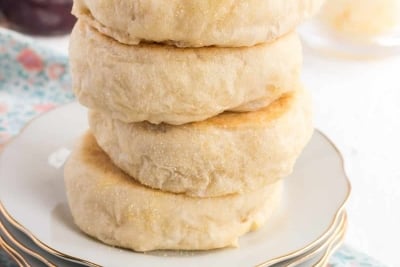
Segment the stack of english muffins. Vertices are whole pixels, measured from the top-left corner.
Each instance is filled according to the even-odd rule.
[[[214,1],[192,0],[75,0],[72,13],[79,18],[71,36],[70,58],[74,90],[79,101],[89,108],[89,130],[83,137],[65,166],[65,183],[71,211],[76,223],[81,230],[105,243],[140,251],[163,249],[204,250],[237,245],[240,236],[267,223],[272,214],[279,209],[284,190],[283,178],[291,173],[296,160],[312,135],[311,102],[308,93],[301,86],[300,77],[302,58],[301,44],[294,28],[318,10],[323,0],[226,0]]]

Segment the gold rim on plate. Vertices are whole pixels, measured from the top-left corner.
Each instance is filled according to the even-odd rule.
[[[325,264],[340,245],[343,240],[347,227],[347,215],[345,211],[341,215],[341,220],[337,226],[334,233],[326,240],[324,244],[308,253],[302,257],[289,262],[285,267],[293,267],[305,262],[325,250],[325,251],[318,263],[320,262],[321,266],[325,266]],[[50,267],[56,267],[56,265],[28,247],[24,244],[15,238],[9,231],[0,219],[0,229],[13,244],[26,253],[37,259],[47,266]],[[19,264],[21,264],[15,256],[10,251],[5,251]],[[17,251],[13,251],[15,255],[16,253],[18,257],[23,258]],[[0,248],[2,244],[0,241]],[[7,248],[3,247],[5,250]]]
[[[6,227],[3,222],[1,218],[0,221],[0,232],[4,234],[5,236],[9,241],[11,243],[15,246],[22,251],[35,258],[39,261],[41,262],[48,267],[58,267],[55,264],[41,255],[28,247],[18,240],[17,240],[13,234],[11,234],[7,227]]]
[[[348,192],[335,214],[331,223],[323,234],[311,243],[302,248],[278,257],[256,265],[255,267],[267,267],[272,265],[301,255],[320,243],[330,235],[333,230],[334,224],[335,226],[350,196],[352,188],[346,171],[344,158],[340,151],[337,147],[322,131],[315,129],[315,132],[319,133],[333,147],[340,159],[343,173],[347,186]],[[52,248],[37,238],[27,229],[23,226],[9,214],[0,200],[0,212],[3,216],[11,225],[19,230],[29,237],[36,245],[45,251],[58,257],[74,262],[86,265],[92,267],[102,267],[101,265],[66,254]],[[68,104],[59,106],[47,112],[41,114],[34,118],[25,125],[17,135],[3,145],[1,152],[14,140],[18,138],[30,124],[44,116],[49,112],[70,106],[75,105],[76,101]]]
[[[7,245],[8,245],[2,238],[0,234],[0,249],[2,249],[6,254],[7,255],[16,263],[20,266],[21,266],[21,262],[19,262],[18,258],[9,250]]]
[[[23,256],[19,254],[16,250],[7,243],[5,239],[0,235],[0,248],[3,248],[6,253],[21,267],[22,265],[23,267],[25,266],[29,267],[28,263],[26,261]]]
[[[347,232],[347,225],[342,231],[335,241],[333,242],[332,247],[328,248],[325,252],[321,259],[316,263],[312,266],[315,267],[325,267],[328,265],[330,257],[334,254],[333,253],[337,251],[344,241],[346,232]]]
[[[333,254],[342,244],[344,240],[347,229],[347,219],[345,223],[345,224],[339,235],[333,243],[331,244],[330,245],[327,250],[323,256],[318,262],[314,264],[314,267],[325,267],[328,263],[330,258]]]
[[[340,221],[337,226],[332,235],[327,238],[323,244],[316,248],[314,248],[303,256],[298,256],[300,257],[299,259],[295,258],[294,260],[289,260],[288,264],[284,266],[287,267],[294,267],[299,265],[316,256],[325,250],[324,254],[325,256],[326,251],[328,251],[330,246],[334,243],[336,243],[336,241],[342,234],[344,230],[347,226],[347,215],[345,211],[341,214],[341,216]]]
[[[39,247],[45,251],[58,257],[69,260],[70,261],[95,267],[101,267],[103,266],[88,261],[65,254],[54,249],[50,247],[43,242],[38,239],[28,230],[24,227],[11,216],[6,210],[0,200],[0,212],[7,221],[14,227],[26,235]]]
[[[317,245],[329,236],[334,226],[337,222],[340,217],[341,212],[343,212],[345,206],[349,199],[352,190],[351,185],[349,178],[347,174],[345,165],[344,158],[340,151],[337,147],[322,131],[315,129],[315,132],[317,132],[324,137],[327,142],[333,147],[340,159],[342,167],[343,174],[345,178],[348,190],[347,194],[342,203],[335,214],[333,220],[331,224],[328,228],[325,233],[324,233],[318,238],[314,241],[305,247],[301,249],[294,251],[279,257],[259,264],[254,267],[267,267],[272,265],[289,259],[295,257],[299,256],[309,250],[313,247]]]

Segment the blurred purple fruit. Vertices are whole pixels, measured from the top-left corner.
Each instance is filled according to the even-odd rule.
[[[72,0],[0,0],[0,9],[4,16],[8,24],[17,30],[30,34],[37,35],[54,35],[65,34],[70,32],[76,20],[71,14]]]

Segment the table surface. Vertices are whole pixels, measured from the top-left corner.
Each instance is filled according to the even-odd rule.
[[[347,244],[376,258],[389,266],[400,266],[400,257],[397,256],[398,248],[396,241],[400,239],[400,189],[400,137],[400,57],[390,57],[371,60],[360,60],[342,59],[327,55],[321,55],[305,47],[303,78],[304,84],[313,93],[315,114],[315,126],[329,136],[336,144],[342,153],[345,160],[346,170],[353,186],[352,195],[348,204],[349,229],[346,240]],[[66,54],[68,50],[68,36],[59,38],[37,38],[38,43]]]
[[[400,238],[400,189],[400,123],[400,57],[394,57],[371,60],[358,60],[338,59],[319,56],[312,51],[306,50],[303,76],[305,84],[313,93],[315,109],[315,125],[329,136],[336,144],[344,156],[346,169],[353,188],[352,195],[348,204],[349,222],[349,229],[346,242],[389,265],[394,266],[400,266],[400,258],[397,254],[399,247],[396,243]]]

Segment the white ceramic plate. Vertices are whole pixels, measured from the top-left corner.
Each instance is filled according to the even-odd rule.
[[[43,247],[65,257],[71,256],[85,261],[109,267],[118,266],[178,266],[266,266],[301,254],[324,240],[330,233],[350,193],[350,186],[343,169],[343,164],[340,154],[328,139],[317,131],[297,163],[293,174],[285,180],[285,197],[281,212],[270,221],[268,226],[245,236],[240,240],[240,249],[228,249],[204,252],[162,253],[137,253],[107,246],[88,237],[80,232],[74,224],[69,211],[65,194],[61,164],[65,156],[79,136],[87,129],[86,110],[78,104],[74,103],[54,110],[38,118],[28,125],[21,134],[6,147],[0,157],[0,200],[9,215],[9,220],[35,238],[35,241]]]
[[[4,235],[6,241],[19,252],[19,255],[24,256],[31,266],[32,267],[40,267],[44,264],[53,267],[73,267],[83,266],[83,265],[72,263],[72,262],[58,257],[40,248],[27,236],[13,226],[0,211],[0,235]],[[299,256],[283,262],[274,265],[273,267],[306,267],[313,266],[312,262],[322,261],[324,256],[325,257],[329,256],[328,253],[332,253],[338,240],[343,240],[343,234],[346,228],[347,217],[345,212],[342,212],[339,219],[335,225],[332,234],[320,244]],[[9,234],[5,234],[6,231]],[[33,256],[27,256],[29,255],[35,255]]]
[[[312,262],[325,261],[325,262],[329,260],[327,254],[332,252],[337,241],[343,239],[347,228],[347,216],[346,212],[342,212],[339,220],[335,226],[335,229],[332,234],[323,242],[319,245],[311,249],[305,253],[299,256],[273,265],[273,267],[307,267],[314,266],[314,264],[309,264]]]

